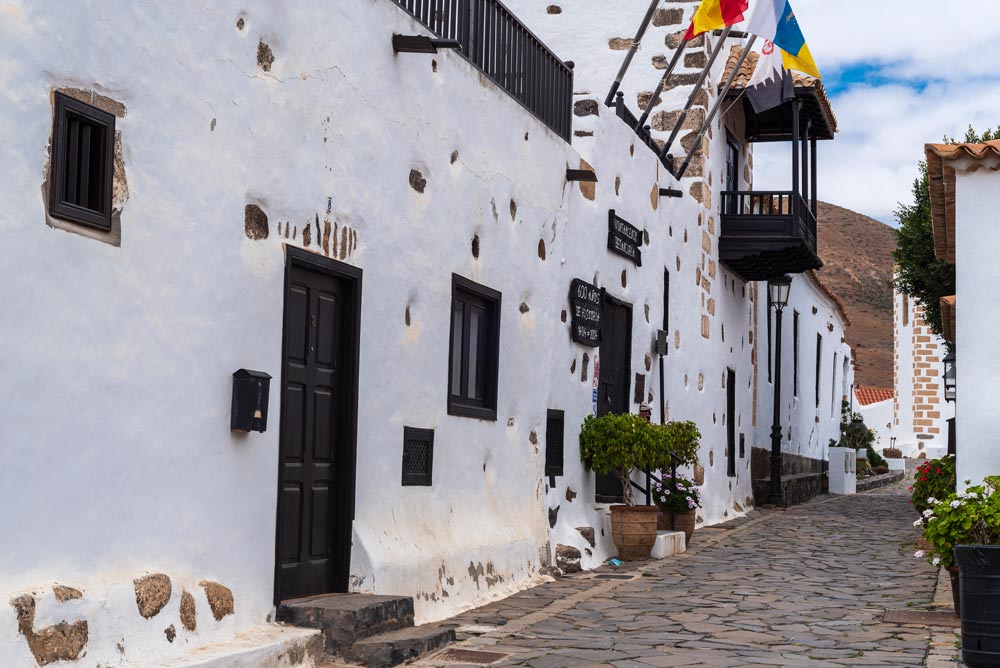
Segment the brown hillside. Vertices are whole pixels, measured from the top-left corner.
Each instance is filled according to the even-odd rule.
[[[891,255],[895,242],[892,229],[879,221],[835,205],[819,202],[817,223],[819,254],[825,265],[817,273],[822,282],[842,300],[851,322],[847,332],[848,342],[854,351],[857,383],[881,387],[893,387],[893,293],[890,285],[893,263]]]

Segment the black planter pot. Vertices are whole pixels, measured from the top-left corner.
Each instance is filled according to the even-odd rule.
[[[960,598],[963,660],[969,667],[1000,667],[1000,546],[955,546],[955,555],[960,574]]]

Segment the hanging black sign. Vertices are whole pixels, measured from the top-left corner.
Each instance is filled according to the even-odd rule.
[[[600,324],[602,297],[600,289],[579,279],[574,279],[571,283],[570,296],[572,340],[585,346],[596,347],[600,345]]]
[[[641,247],[643,242],[641,230],[637,228],[615,214],[615,210],[611,209],[609,213],[609,223],[608,246],[609,250],[633,261],[637,266],[641,266]]]

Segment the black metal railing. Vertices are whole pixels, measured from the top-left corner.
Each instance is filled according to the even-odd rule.
[[[663,485],[663,479],[656,475],[650,471],[642,471],[645,475],[645,487],[630,479],[630,485],[645,495],[645,505],[654,505],[652,494],[652,487],[654,482]],[[682,462],[678,456],[673,453],[669,453],[671,458],[670,473],[670,480],[672,484],[677,478],[677,466]],[[670,513],[671,518],[670,525],[670,530],[674,532],[676,524],[676,512],[672,509]],[[660,474],[664,473],[661,469]]]
[[[563,139],[572,141],[573,74],[572,65],[565,63],[551,51],[498,0],[392,0],[440,38],[457,40],[461,45],[459,52]]]
[[[809,206],[799,193],[788,191],[763,192],[759,191],[728,191],[722,193],[722,201],[723,235],[731,235],[745,233],[759,234],[771,228],[775,233],[801,238],[815,249],[816,243],[816,218]],[[758,221],[773,221],[776,225],[764,227],[754,224]]]

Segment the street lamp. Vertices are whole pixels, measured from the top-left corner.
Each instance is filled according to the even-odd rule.
[[[944,369],[944,395],[947,402],[956,402],[956,354],[952,351],[943,359]]]
[[[775,327],[776,331],[775,344],[773,420],[771,434],[771,470],[768,503],[777,506],[783,505],[783,498],[781,480],[782,456],[781,450],[782,432],[780,411],[781,407],[782,317],[783,308],[788,304],[791,281],[791,277],[787,275],[768,280],[769,304],[775,309],[776,317]]]

